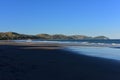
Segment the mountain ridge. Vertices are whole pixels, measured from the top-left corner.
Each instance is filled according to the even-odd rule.
[[[15,32],[0,32],[0,40],[9,40],[20,39],[18,40],[23,39],[39,39],[52,40],[77,40],[90,39],[105,39],[103,40],[110,39],[108,37],[104,36],[98,36],[94,37],[83,35],[71,35],[67,36],[69,35],[60,34],[56,34],[52,35],[48,34],[44,33],[46,34],[38,34],[34,35],[22,34]]]

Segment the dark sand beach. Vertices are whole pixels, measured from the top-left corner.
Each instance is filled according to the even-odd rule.
[[[77,54],[77,53],[71,51],[63,50],[61,46],[57,45],[41,44],[43,45],[26,43],[24,44],[19,44],[12,42],[1,42],[0,45],[0,80],[120,80],[120,62],[112,60],[99,58],[86,56],[81,54]]]

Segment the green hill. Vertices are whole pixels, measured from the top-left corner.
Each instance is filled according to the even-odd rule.
[[[33,35],[21,34],[14,32],[0,32],[0,40],[8,40],[21,39],[39,39],[52,40],[75,40],[88,39],[110,39],[108,37],[102,36],[93,37],[82,35],[73,35],[69,36],[61,34],[49,35],[51,34],[41,34]]]

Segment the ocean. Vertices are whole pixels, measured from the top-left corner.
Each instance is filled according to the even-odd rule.
[[[115,60],[119,60],[120,62],[120,49],[116,48],[102,47],[88,47],[76,46],[72,46],[68,48],[68,49],[78,53],[79,54],[81,54],[89,56],[97,57],[109,59]]]
[[[73,44],[69,46],[66,46],[67,49],[78,53],[79,54],[81,54],[89,56],[104,58],[108,59],[119,60],[120,62],[120,40],[118,39],[113,39],[109,40],[31,40],[32,43],[51,43],[66,44]],[[27,40],[14,40],[17,42],[27,42]]]
[[[115,47],[119,47],[120,45],[120,39],[110,39],[108,40],[14,40],[12,41],[19,42],[27,42],[38,43],[42,43],[40,42],[45,43],[52,43],[65,44],[76,44],[74,45],[78,44],[76,45],[87,46],[104,46]]]

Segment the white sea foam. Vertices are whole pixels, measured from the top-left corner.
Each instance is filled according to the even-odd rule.
[[[101,46],[106,47],[120,47],[120,44],[116,43],[95,43],[91,42],[93,43],[88,42],[84,42],[74,41],[54,41],[40,40],[31,40],[30,42],[33,43],[52,43],[65,44],[70,44],[75,45],[79,46],[77,45],[82,46],[100,46],[103,47]],[[16,42],[28,42],[27,40],[13,40]]]

